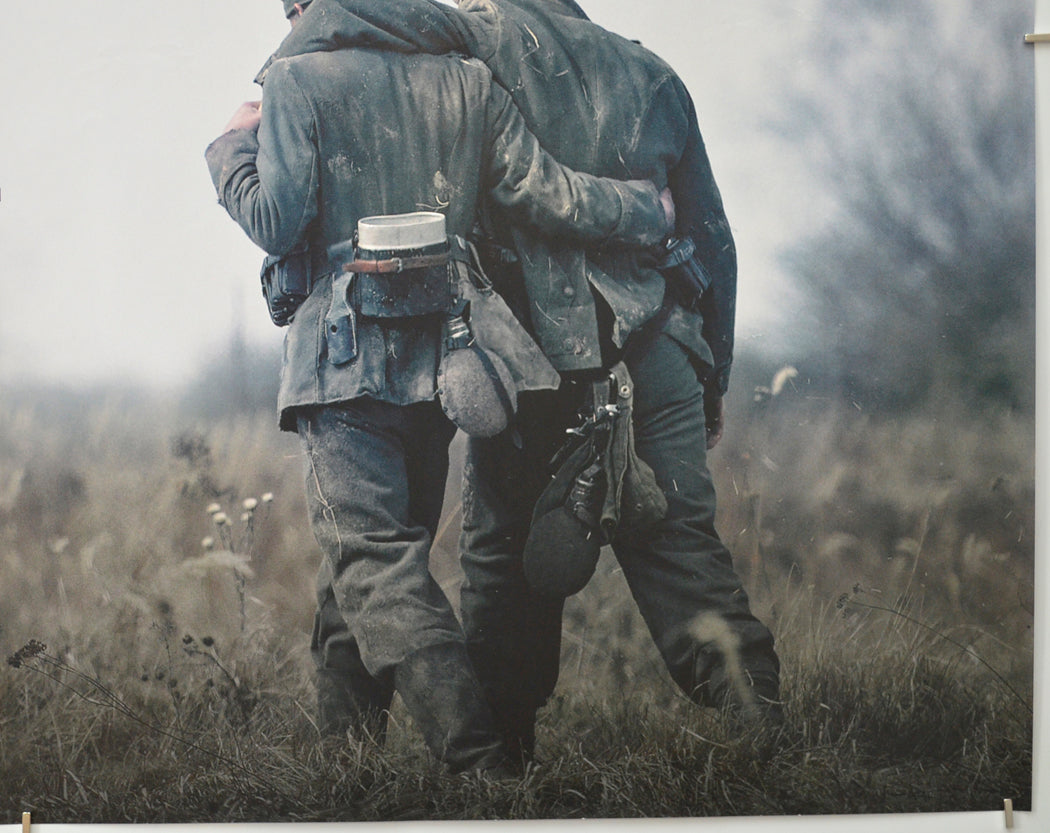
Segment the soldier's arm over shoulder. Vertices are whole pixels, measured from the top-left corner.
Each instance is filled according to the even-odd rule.
[[[220,203],[256,244],[271,254],[285,254],[299,242],[307,225],[316,216],[317,158],[313,112],[287,61],[277,61],[268,72],[263,92],[262,116],[258,130],[233,130],[216,139],[206,151],[206,157]]]
[[[671,231],[656,187],[649,181],[623,181],[596,177],[572,170],[560,164],[540,146],[506,91],[493,82],[487,110],[487,144],[489,155],[485,172],[490,196],[521,222],[549,235],[586,243],[611,242],[644,247],[658,242]]]

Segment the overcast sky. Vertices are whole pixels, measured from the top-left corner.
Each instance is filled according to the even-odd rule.
[[[241,101],[259,96],[250,79],[287,30],[278,1],[241,0],[122,3],[112,7],[75,0],[9,4],[0,33],[0,368],[0,381],[26,377],[77,382],[120,376],[163,384],[182,381],[227,342],[231,322],[240,319],[251,342],[277,344],[283,334],[270,323],[258,287],[259,252],[217,204],[202,153]],[[762,127],[782,87],[804,60],[797,46],[809,20],[811,1],[741,0],[667,0],[643,5],[634,0],[583,0],[593,19],[618,33],[640,39],[678,69],[691,91],[740,252],[739,335],[755,339],[776,317],[777,251],[799,231],[801,181],[797,161]],[[819,210],[821,196],[808,192],[803,202],[809,211]]]

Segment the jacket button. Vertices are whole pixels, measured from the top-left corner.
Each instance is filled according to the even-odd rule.
[[[564,296],[571,299],[575,297],[576,293],[575,289],[571,286],[566,285],[563,289]]]

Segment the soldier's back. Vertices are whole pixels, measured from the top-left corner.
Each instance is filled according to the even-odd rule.
[[[488,133],[491,74],[482,63],[457,56],[403,55],[365,50],[308,53],[273,63],[265,84],[278,84],[281,96],[302,96],[303,117],[312,120],[318,152],[319,235],[325,245],[347,238],[353,233],[360,216],[438,209],[446,214],[449,233],[465,234],[472,223],[491,137]]]

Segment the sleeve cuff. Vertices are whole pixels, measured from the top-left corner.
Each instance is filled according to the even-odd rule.
[[[209,144],[205,152],[205,156],[216,192],[222,202],[225,183],[228,179],[230,174],[246,156],[254,157],[258,154],[259,146],[257,132],[252,129],[235,129],[226,132]]]
[[[651,181],[645,180],[617,181],[616,189],[620,197],[621,207],[621,215],[612,239],[627,244],[649,246],[660,242],[670,231],[657,188]]]

